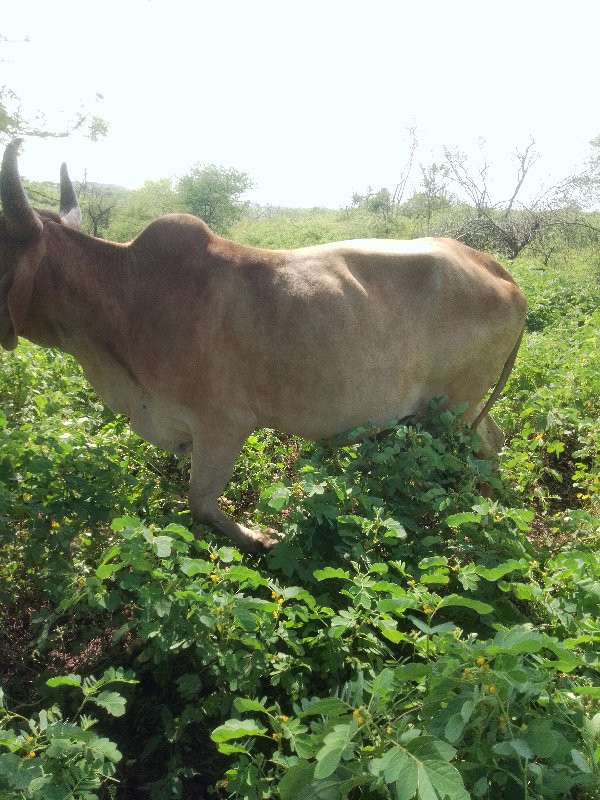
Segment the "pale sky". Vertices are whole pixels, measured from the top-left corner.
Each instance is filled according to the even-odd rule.
[[[27,111],[43,110],[54,127],[82,107],[105,118],[109,136],[93,144],[77,135],[63,140],[28,141],[21,154],[21,173],[32,180],[57,180],[60,162],[67,161],[72,176],[136,189],[147,179],[182,176],[196,163],[214,163],[248,172],[255,185],[248,198],[261,204],[339,207],[349,205],[353,193],[397,184],[407,157],[407,127],[416,126],[420,144],[414,165],[439,160],[443,144],[476,153],[481,136],[493,163],[498,199],[508,193],[515,170],[510,155],[533,136],[542,155],[533,180],[553,182],[571,173],[587,153],[589,140],[600,134],[598,33],[600,29],[599,0],[473,0],[212,0],[105,0],[93,3],[82,0],[19,0],[4,7],[0,33],[14,41],[0,45],[0,82],[19,94]]]

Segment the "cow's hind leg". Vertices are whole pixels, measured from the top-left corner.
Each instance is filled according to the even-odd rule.
[[[214,436],[204,433],[200,436],[194,436],[189,497],[190,509],[193,517],[197,520],[215,527],[226,535],[241,549],[248,552],[258,552],[269,549],[278,541],[265,533],[242,526],[229,517],[219,508],[218,499],[228,481],[247,434],[233,434],[221,428]]]
[[[482,440],[478,453],[479,457],[486,459],[492,458],[502,449],[504,442],[504,436],[502,431],[493,419],[488,411],[481,419],[478,424],[476,430]]]

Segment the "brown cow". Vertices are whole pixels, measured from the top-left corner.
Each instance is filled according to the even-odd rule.
[[[526,300],[507,271],[490,257],[452,240],[432,238],[408,241],[356,240],[290,250],[273,251],[242,246],[215,235],[200,219],[180,213],[157,219],[129,244],[106,243],[75,230],[80,218],[77,202],[64,167],[61,174],[62,198],[60,215],[32,210],[17,170],[18,141],[5,149],[0,179],[3,212],[0,221],[0,342],[7,350],[15,347],[18,335],[72,354],[102,398],[116,412],[128,416],[133,430],[146,440],[174,453],[193,452],[189,504],[196,519],[214,525],[245,550],[268,548],[276,541],[264,533],[243,527],[221,511],[217,503],[246,437],[257,427],[269,427],[315,440],[328,439],[368,420],[375,424],[423,411],[434,396],[447,395],[449,405],[469,403],[464,417],[481,433],[485,453],[498,451],[502,434],[487,412],[505,383],[516,356],[526,313]],[[481,400],[501,373],[499,383],[484,407]]]

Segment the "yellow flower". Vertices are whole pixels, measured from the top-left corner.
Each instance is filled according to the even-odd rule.
[[[280,732],[275,732],[272,734],[272,738],[276,741],[280,741],[282,738],[282,733]]]
[[[387,726],[386,729],[386,733],[387,735],[391,735],[394,731],[394,730],[391,726]]]
[[[289,722],[289,716],[285,715],[281,715],[280,719],[285,723]]]
[[[482,688],[486,691],[491,694],[495,694],[497,691],[496,687],[492,685],[486,684],[484,684]]]
[[[28,502],[30,501],[32,497],[31,494],[26,493],[22,495],[22,499],[26,502]]]
[[[434,610],[430,605],[426,604],[422,606],[424,613],[429,616],[433,614]]]
[[[476,664],[479,666],[484,666],[486,662],[484,658],[482,657],[480,657],[476,660]]]
[[[277,609],[273,611],[272,614],[275,620],[276,619],[277,619],[279,615],[279,609]]]
[[[56,529],[60,528],[60,523],[55,520],[54,519],[51,523],[51,527],[52,529]]]
[[[33,751],[28,752],[23,758],[23,760],[29,760],[33,759],[36,755],[35,751],[31,750]]]
[[[467,679],[471,677],[472,675],[472,671],[470,668],[466,668],[463,670],[462,677],[466,679]]]
[[[211,552],[209,555],[210,560],[215,561],[217,560],[217,555]]]
[[[221,580],[220,576],[214,573],[210,575],[210,580],[215,584]]]
[[[277,600],[278,605],[283,605],[284,603],[285,602],[283,597],[279,597]]]

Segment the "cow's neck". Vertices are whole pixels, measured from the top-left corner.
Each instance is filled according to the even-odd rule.
[[[135,302],[128,246],[103,241],[57,225],[48,225],[46,253],[36,275],[30,310],[25,321],[23,336],[43,346],[56,347],[72,355],[81,363],[92,382],[96,383],[94,373],[102,370],[103,364],[98,362],[113,361],[133,378],[127,360],[127,339],[132,320],[132,308]]]

